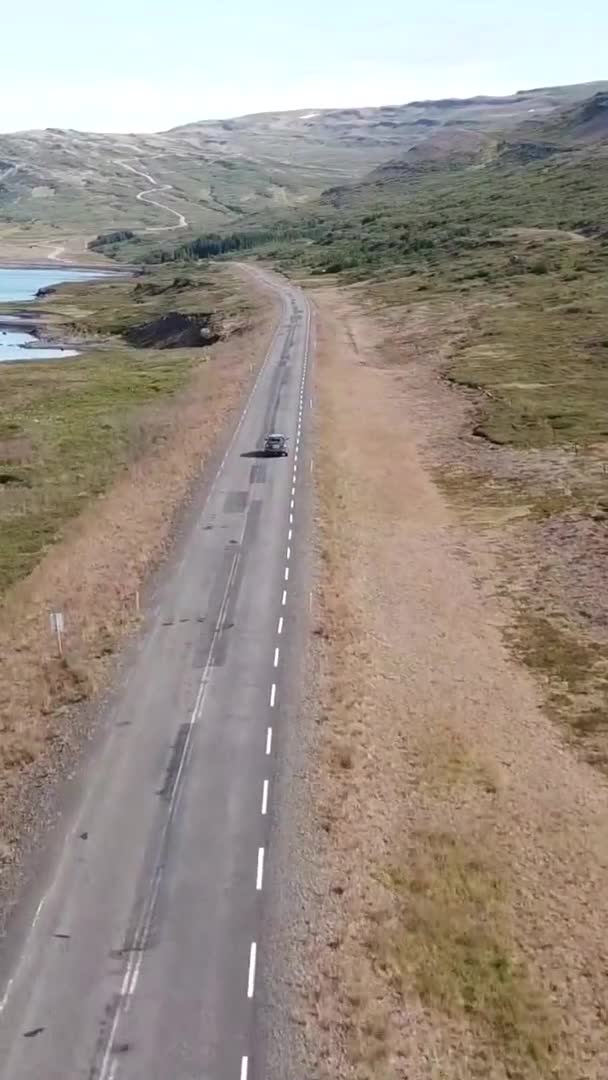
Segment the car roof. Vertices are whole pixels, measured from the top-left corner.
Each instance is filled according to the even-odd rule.
[[[265,437],[268,439],[286,439],[287,437],[286,435],[279,433],[270,433]]]

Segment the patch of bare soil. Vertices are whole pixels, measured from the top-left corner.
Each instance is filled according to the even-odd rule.
[[[207,346],[216,343],[220,338],[220,328],[211,314],[185,314],[178,312],[167,312],[161,316],[145,323],[127,329],[123,335],[130,344],[142,347],[173,348],[191,348]]]
[[[80,706],[103,688],[111,668],[112,658],[126,634],[138,625],[137,597],[148,575],[169,551],[175,519],[210,459],[218,441],[236,415],[265,353],[276,318],[274,301],[250,283],[258,298],[257,315],[243,331],[208,348],[206,364],[196,371],[187,390],[171,403],[140,417],[142,446],[137,461],[112,487],[67,528],[64,540],[51,549],[32,574],[8,593],[0,617],[0,907],[13,895],[25,849],[32,843],[40,825],[39,810],[66,771],[72,768],[83,740],[89,734],[90,717]],[[53,610],[65,613],[64,652],[59,658],[48,618]],[[147,425],[164,433],[161,441],[147,437]]]
[[[433,436],[458,400],[404,343],[399,367],[385,350],[383,329],[350,303],[347,292],[318,291],[319,317],[316,478],[319,573],[311,667],[318,675],[317,752],[304,779],[314,807],[311,843],[324,874],[306,914],[310,932],[299,950],[300,1016],[314,1077],[426,1080],[541,1080],[599,1080],[608,1074],[607,1004],[608,978],[608,790],[604,777],[574,752],[544,709],[545,694],[527,668],[517,662],[504,637],[512,618],[509,602],[495,598],[498,549],[481,544],[479,525],[463,521],[434,482],[431,464],[438,462]]]

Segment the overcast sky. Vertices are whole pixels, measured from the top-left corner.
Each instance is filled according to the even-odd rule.
[[[500,4],[486,0],[415,0],[311,0],[297,5],[275,0],[114,0],[12,0],[2,15],[2,54],[0,74],[0,131],[52,126],[104,131],[154,131],[194,120],[292,108],[395,104],[418,98],[510,92],[533,86],[587,81],[607,77],[608,0],[514,0]]]

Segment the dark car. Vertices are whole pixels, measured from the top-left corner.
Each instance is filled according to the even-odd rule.
[[[266,436],[264,444],[264,451],[267,456],[286,456],[288,452],[287,447],[288,440],[286,435],[275,433],[271,433]]]

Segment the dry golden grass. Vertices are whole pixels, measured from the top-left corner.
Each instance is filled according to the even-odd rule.
[[[339,295],[320,295],[315,468],[319,575],[312,647],[318,690],[318,754],[310,777],[318,829],[318,857],[328,880],[317,912],[310,912],[311,937],[306,950],[308,1031],[315,1076],[383,1080],[602,1080],[608,1069],[608,1044],[598,1024],[606,1000],[605,890],[608,885],[607,800],[601,781],[564,748],[550,720],[542,714],[530,676],[510,658],[501,638],[504,614],[478,591],[476,546],[450,511],[419,459],[421,442],[437,421],[418,372],[410,365],[407,379],[384,363],[380,334]]]
[[[414,837],[406,861],[386,872],[388,885],[398,896],[394,914],[379,930],[374,944],[379,962],[402,995],[414,983],[423,1002],[451,1017],[466,1016],[476,1033],[481,1055],[488,1057],[482,1068],[491,1067],[491,1057],[502,1059],[508,1073],[544,1076],[552,1074],[559,1028],[546,997],[532,986],[524,963],[516,961],[506,916],[508,908],[504,880],[488,852],[452,833],[423,830]],[[472,1063],[470,1072],[478,1074],[480,1068]]]

